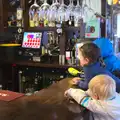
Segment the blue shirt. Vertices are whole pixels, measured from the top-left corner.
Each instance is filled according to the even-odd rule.
[[[88,84],[92,78],[96,76],[97,75],[104,74],[108,75],[114,79],[116,83],[116,91],[119,92],[120,92],[120,79],[115,76],[110,72],[106,69],[101,66],[99,62],[96,62],[96,63],[83,67],[83,70],[85,75],[85,79],[83,81],[81,80],[78,84],[78,86],[82,89],[87,90],[88,88]]]

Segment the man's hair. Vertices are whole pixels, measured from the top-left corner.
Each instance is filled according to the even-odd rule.
[[[98,95],[99,99],[101,100],[105,100],[114,96],[116,91],[116,84],[114,80],[114,78],[113,80],[110,76],[106,75],[98,75],[93,78],[92,79],[89,83],[89,89],[91,93],[91,95],[93,95],[94,97],[95,94]]]
[[[101,55],[99,47],[95,44],[91,42],[90,42],[83,44],[79,49],[82,53],[82,54],[84,57],[89,59],[90,63],[94,63],[98,61]]]

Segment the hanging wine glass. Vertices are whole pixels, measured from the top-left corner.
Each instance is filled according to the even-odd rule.
[[[49,21],[49,25],[50,27],[54,27],[55,25],[56,18],[57,16],[57,12],[60,5],[57,0],[54,2],[54,0],[52,1],[52,5],[51,5],[49,10],[47,14],[48,20]]]
[[[89,0],[89,4],[88,2],[89,6],[87,5],[86,1],[87,0],[83,1],[82,14],[83,22],[86,23],[95,17],[94,13],[95,15],[95,13],[93,9],[91,8],[91,4],[90,0]]]
[[[87,15],[88,11],[88,6],[86,2],[86,0],[84,0],[82,3],[82,11],[81,15],[84,23],[86,23],[86,22],[88,18],[88,13]]]
[[[66,13],[66,20],[70,22],[67,23],[70,25],[72,25],[72,23],[74,20],[74,11],[75,7],[73,3],[73,0],[70,0],[70,2],[67,8]]]
[[[96,17],[96,15],[94,14],[96,14],[95,10],[97,9],[96,6],[96,1],[94,7],[95,8],[92,8],[91,3],[92,3],[91,0],[89,0],[89,5],[88,10],[89,8],[88,12],[90,12],[87,14],[90,14],[90,20],[93,19],[97,18]]]
[[[66,12],[66,16],[67,18],[65,19],[70,20],[71,20],[71,16],[74,16],[74,13],[73,15],[75,7],[73,3],[73,0],[69,0],[70,2],[67,8]]]
[[[58,8],[60,7],[60,3],[57,1],[59,0],[55,0],[55,2],[53,6],[56,6],[58,10]]]
[[[32,1],[33,0],[29,0],[28,3],[31,3]]]
[[[75,27],[81,26],[80,25],[82,17],[82,8],[81,8],[79,0],[77,0],[77,5],[75,7],[73,15],[74,13],[74,21]]]
[[[43,21],[44,21],[44,26],[47,26],[48,22],[47,17],[47,13],[49,10],[50,6],[47,2],[47,0],[44,1],[44,2],[39,9],[39,19]]]
[[[67,19],[66,14],[67,7],[64,3],[64,0],[62,0],[62,4],[60,6],[58,10],[57,19],[57,21],[63,23],[61,22],[67,21],[66,17]]]
[[[41,6],[38,5],[36,0],[34,0],[34,4],[30,6],[29,12],[29,16],[30,26],[31,27],[39,26],[39,7]]]

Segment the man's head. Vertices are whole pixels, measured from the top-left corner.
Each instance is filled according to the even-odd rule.
[[[78,52],[78,57],[80,61],[80,64],[83,68],[83,66],[88,65],[94,63],[98,61],[101,55],[100,53],[100,49],[96,46],[98,45],[93,44],[95,43],[89,42],[87,43],[82,43],[84,44],[80,46]]]

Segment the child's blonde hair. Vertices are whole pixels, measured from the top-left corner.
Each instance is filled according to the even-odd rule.
[[[89,89],[91,93],[91,95],[94,95],[92,96],[97,95],[98,96],[100,100],[105,100],[114,96],[116,91],[116,86],[115,82],[110,76],[106,75],[98,75],[94,77],[89,83]]]

